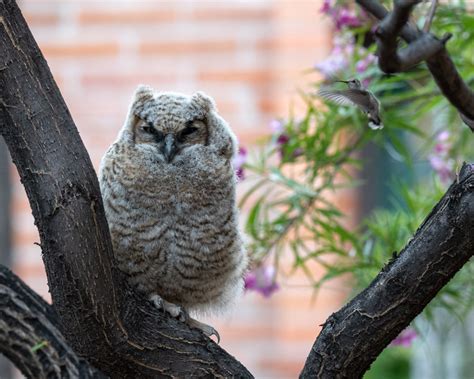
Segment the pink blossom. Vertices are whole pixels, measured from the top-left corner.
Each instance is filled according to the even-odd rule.
[[[433,153],[429,157],[429,161],[431,166],[435,171],[438,175],[442,183],[447,184],[454,179],[454,161],[448,157],[452,146],[449,140],[450,135],[448,131],[441,131],[436,138],[437,143],[435,145],[433,149]]]
[[[322,7],[320,8],[320,12],[322,13],[329,14],[333,8],[334,6],[333,2],[335,1],[333,0],[324,0]]]
[[[417,334],[415,330],[411,328],[407,328],[401,332],[391,343],[390,346],[395,346],[410,347],[413,341],[417,336]]]
[[[329,16],[332,18],[337,30],[340,30],[344,27],[357,27],[362,25],[363,21],[362,19],[358,17],[355,11],[350,9],[346,6],[336,5],[334,0],[324,0],[322,7],[320,8],[320,12]]]
[[[243,147],[240,147],[238,152],[234,157],[232,162],[235,172],[236,170],[236,175],[239,180],[244,180],[245,178],[244,164],[246,163],[247,157],[247,149]]]
[[[352,35],[345,33],[346,34],[336,36],[333,40],[333,48],[329,56],[324,60],[316,64],[315,68],[323,74],[326,79],[331,79],[337,76],[338,73],[348,68],[350,59],[352,58],[355,48]]]
[[[362,73],[366,71],[369,66],[377,60],[377,58],[374,54],[370,53],[366,55],[366,57],[360,60],[356,63],[356,70],[358,73]]]
[[[431,155],[429,158],[430,165],[435,171],[438,175],[442,183],[447,184],[454,179],[454,164],[453,160],[449,159],[445,159],[442,157],[435,155]]]
[[[269,123],[270,128],[274,134],[279,134],[283,132],[284,128],[284,127],[283,123],[279,120],[273,119],[275,120],[270,121],[270,125]]]
[[[279,289],[279,285],[275,280],[275,268],[272,266],[263,266],[263,265],[247,273],[245,280],[245,290],[253,290],[260,293],[266,298],[270,297],[273,293]]]
[[[338,53],[334,53],[334,50],[329,57],[315,65],[315,68],[323,74],[327,78],[331,78],[337,75],[337,73],[347,68],[348,64],[348,60],[344,54]]]
[[[449,139],[450,135],[449,131],[445,130],[441,132],[440,132],[437,137],[437,141],[440,142],[445,142]]]
[[[289,142],[290,137],[286,134],[282,133],[284,134],[280,134],[277,139],[276,142],[277,145],[284,145]]]
[[[346,8],[340,8],[333,17],[335,21],[336,25],[336,29],[339,30],[343,28],[344,26],[353,27],[357,27],[362,25],[361,21],[357,16],[355,12]]]
[[[293,158],[296,158],[303,155],[304,153],[304,149],[299,147],[295,149],[292,154]]]

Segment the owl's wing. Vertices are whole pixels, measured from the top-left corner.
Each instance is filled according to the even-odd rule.
[[[318,95],[338,105],[351,106],[361,106],[369,102],[369,94],[365,91],[357,89],[337,90],[325,89],[321,89],[318,91]]]

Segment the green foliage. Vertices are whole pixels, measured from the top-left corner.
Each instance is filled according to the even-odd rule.
[[[354,279],[352,284],[355,291],[365,287],[391,258],[394,252],[399,252],[446,190],[448,183],[443,183],[428,162],[440,141],[436,139],[440,132],[449,132],[449,141],[443,141],[443,159],[457,170],[464,161],[474,159],[471,132],[461,121],[456,111],[442,95],[424,64],[418,66],[405,73],[389,76],[383,75],[375,64],[370,65],[362,72],[357,72],[358,64],[376,51],[374,45],[364,46],[372,25],[367,21],[363,26],[339,31],[349,42],[352,53],[346,67],[335,75],[345,79],[356,77],[369,83],[369,89],[381,100],[384,129],[379,131],[369,130],[365,116],[357,108],[336,106],[330,103],[324,104],[314,95],[321,83],[316,83],[308,93],[300,93],[307,109],[301,118],[291,115],[281,122],[281,129],[254,152],[246,168],[249,172],[249,191],[242,197],[241,204],[250,207],[245,229],[250,238],[249,251],[255,266],[269,260],[278,267],[283,254],[291,254],[293,271],[301,270],[306,274],[310,285],[317,289],[330,280],[351,272]],[[360,153],[368,143],[376,144],[415,178],[414,182],[393,181],[392,192],[383,195],[392,199],[392,207],[376,210],[356,228],[349,228],[346,214],[337,204],[337,199],[347,193],[346,189],[358,185],[358,171],[366,164],[360,157]],[[462,75],[472,85],[474,81],[474,16],[463,7],[444,4],[439,7],[432,29],[436,34],[453,33],[454,37],[448,42],[448,49]],[[468,264],[441,292],[422,315],[429,319],[435,307],[447,308],[460,317],[473,308],[472,264]],[[325,268],[325,275],[316,278],[307,266],[313,260]],[[425,22],[420,15],[419,23]]]
[[[396,347],[398,348],[388,349],[384,350],[364,376],[363,379],[406,379],[410,378],[410,351],[404,348]]]

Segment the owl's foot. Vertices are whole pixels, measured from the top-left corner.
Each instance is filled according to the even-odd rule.
[[[220,343],[220,336],[218,332],[211,326],[200,322],[190,317],[186,310],[180,306],[169,302],[165,300],[158,295],[154,293],[149,299],[158,309],[162,309],[173,317],[185,323],[192,328],[200,329],[207,337],[211,337],[213,334],[217,339],[217,343]]]
[[[180,306],[169,302],[165,300],[158,295],[154,294],[149,298],[152,303],[159,309],[163,310],[169,314],[174,318],[178,319],[179,321],[186,322],[189,317],[186,311]]]
[[[189,316],[186,322],[190,327],[198,329],[202,331],[206,336],[210,338],[213,334],[217,339],[217,342],[219,345],[220,341],[220,336],[218,332],[211,326],[200,322],[190,317]]]

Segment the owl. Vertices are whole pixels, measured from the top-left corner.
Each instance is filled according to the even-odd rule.
[[[238,225],[238,211],[236,205],[236,177],[231,163],[237,147],[236,138],[226,122],[219,115],[212,99],[199,91],[191,96],[169,92],[159,92],[142,84],[135,92],[124,124],[117,138],[104,155],[99,170],[99,181],[116,260],[120,270],[125,273],[130,284],[149,298],[157,306],[192,326],[200,329],[207,335],[218,334],[212,327],[196,320],[188,315],[216,313],[224,309],[238,297],[243,288],[243,276],[247,266],[247,258]]]

